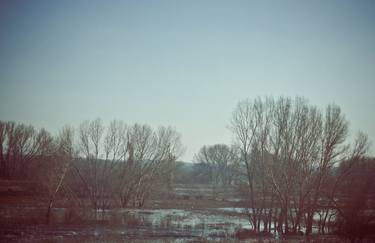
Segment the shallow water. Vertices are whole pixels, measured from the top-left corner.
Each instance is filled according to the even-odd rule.
[[[235,240],[234,233],[241,228],[250,228],[250,225],[246,217],[239,215],[225,215],[227,209],[211,210],[213,209],[201,210],[165,209],[121,209],[100,211],[96,212],[91,210],[56,208],[51,211],[51,224],[47,226],[43,224],[45,217],[46,209],[30,207],[16,208],[9,208],[1,208],[0,213],[3,227],[1,227],[2,235],[8,239],[12,239],[33,241],[48,240],[53,240],[53,242],[67,242],[87,240],[91,241],[97,239],[101,242],[114,242],[126,240],[135,240],[153,241],[163,239],[162,242],[188,242],[193,239],[208,239],[214,241],[226,241]],[[22,223],[14,225],[17,221]],[[5,222],[9,222],[8,226]]]
[[[158,240],[162,242],[186,242],[204,240],[229,242],[234,241],[238,242],[234,235],[239,229],[251,229],[245,208],[211,208],[195,210],[191,209],[118,209],[99,211],[88,209],[78,209],[54,208],[51,212],[50,225],[45,225],[46,208],[34,207],[9,207],[0,207],[0,240],[11,241],[32,241],[73,242],[115,242],[154,242]]]

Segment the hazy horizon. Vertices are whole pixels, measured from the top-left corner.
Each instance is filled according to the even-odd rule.
[[[170,125],[182,134],[182,141],[186,151],[180,160],[191,161],[202,145],[232,142],[232,135],[227,128],[232,112],[239,100],[268,95],[276,96],[303,96],[312,104],[322,108],[331,103],[338,103],[350,124],[351,135],[362,129],[375,144],[375,101],[374,97],[375,85],[375,1],[130,1],[0,1],[0,119],[22,122],[45,128],[55,134],[65,123],[76,127],[85,120],[100,118],[106,123],[113,119],[122,120],[129,124],[136,122],[149,124],[154,127]],[[372,144],[371,155],[375,152]]]

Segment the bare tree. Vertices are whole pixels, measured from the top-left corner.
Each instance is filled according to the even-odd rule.
[[[47,225],[50,221],[50,213],[52,209],[56,199],[57,195],[61,190],[64,186],[66,177],[71,167],[75,153],[74,148],[74,129],[68,126],[63,127],[58,136],[55,140],[55,144],[51,144],[48,146],[55,146],[54,151],[52,155],[46,157],[44,163],[45,163],[44,168],[48,170],[44,172],[43,183],[47,189],[48,193],[48,207],[46,217]]]
[[[100,152],[102,152],[101,147],[102,138],[103,138],[104,127],[100,119],[97,119],[90,122],[86,121],[82,123],[79,128],[79,147],[80,155],[85,159],[88,164],[88,168],[82,168],[78,170],[79,176],[82,180],[89,195],[90,200],[92,205],[96,212],[99,208],[100,192],[99,184],[100,168]]]
[[[338,201],[343,191],[347,192],[350,190],[342,190],[346,187],[351,190],[355,188],[360,189],[363,185],[360,184],[358,188],[355,186],[346,184],[351,180],[357,180],[353,174],[357,176],[361,174],[357,172],[364,173],[363,179],[375,172],[373,169],[373,161],[367,159],[366,155],[370,147],[370,143],[367,136],[362,132],[358,132],[351,151],[345,159],[340,163],[338,167],[333,169],[337,172],[335,173],[331,172],[331,174],[328,178],[328,183],[325,183],[325,190],[323,190],[323,196],[325,200],[325,203],[320,203],[324,209],[319,222],[319,232],[323,234],[326,232],[326,227],[333,224],[332,220],[337,218],[343,222],[347,221],[349,224],[353,222],[349,220],[352,218],[347,216],[343,209],[342,205],[354,206],[345,199],[343,204],[342,200]],[[359,200],[367,200],[371,192],[367,193],[362,187],[361,197],[358,197]],[[363,169],[368,165],[369,170],[365,173]],[[356,209],[358,212],[363,210],[362,206]],[[365,187],[368,187],[371,182],[369,180]],[[355,237],[361,236],[357,232]],[[352,210],[354,208],[344,208],[344,209],[348,209]],[[351,195],[350,197],[355,198]]]
[[[248,100],[240,102],[233,113],[231,123],[231,129],[236,139],[236,144],[241,152],[241,159],[244,163],[247,173],[247,183],[249,190],[249,216],[254,230],[259,231],[261,220],[266,230],[271,228],[271,219],[275,220],[275,226],[279,232],[288,233],[296,233],[301,230],[301,224],[305,225],[307,234],[311,233],[314,215],[319,211],[325,191],[324,185],[326,185],[332,176],[332,168],[337,164],[346,159],[350,147],[345,144],[348,131],[348,124],[339,107],[335,105],[328,105],[324,114],[315,107],[308,104],[305,99],[298,97],[293,99],[281,97],[276,100],[272,98]],[[362,133],[357,141],[352,152],[352,156],[362,155],[367,147],[366,138]],[[276,199],[277,204],[272,203]]]
[[[175,175],[176,165],[176,160],[183,154],[184,150],[181,140],[181,134],[175,129],[171,127],[159,127],[157,133],[158,141],[160,149],[164,150],[164,153],[158,174],[158,175],[162,180],[162,182],[166,184],[169,196],[170,196],[173,191],[173,184]]]
[[[102,198],[100,208],[108,208],[112,199],[113,199],[118,182],[113,179],[116,173],[116,169],[120,167],[121,162],[125,160],[128,150],[127,146],[128,140],[127,134],[128,132],[128,128],[126,124],[122,121],[112,120],[106,130],[103,147],[104,147],[104,159],[102,160],[101,175],[99,181],[100,186],[99,190],[100,198]]]
[[[162,127],[155,133],[150,126],[137,124],[128,126],[121,121],[112,121],[106,129],[99,120],[83,122],[79,130],[79,139],[80,153],[88,165],[81,164],[81,168],[76,168],[76,173],[83,184],[94,209],[105,209],[109,207],[118,199],[122,207],[127,207],[129,203],[135,206],[142,206],[152,190],[159,183],[159,179],[171,177],[173,164],[180,154],[181,150],[181,146],[180,135],[172,128]]]
[[[207,165],[210,170],[211,175],[209,175],[212,183],[216,185],[228,185],[233,183],[235,173],[239,163],[239,159],[237,154],[235,148],[232,148],[227,145],[223,144],[216,144],[211,146],[203,146],[199,151],[194,157],[194,160],[199,163],[203,163]]]
[[[161,182],[160,179],[164,177],[170,184],[173,171],[174,164],[176,160],[182,153],[181,136],[176,130],[169,127],[161,127],[154,133],[150,126],[144,125],[136,124],[130,127],[128,134],[128,142],[127,147],[128,154],[127,159],[123,165],[121,176],[122,180],[121,185],[121,191],[120,195],[123,208],[130,202],[135,206],[142,206],[146,200],[150,195],[151,190]]]
[[[11,179],[25,177],[28,175],[30,165],[36,158],[41,156],[48,151],[44,150],[49,146],[45,144],[49,142],[49,135],[43,128],[38,131],[33,127],[22,124],[17,124],[14,122],[4,122],[0,121],[0,156],[1,176]]]
[[[248,99],[243,101],[239,102],[235,110],[232,115],[231,125],[231,129],[235,137],[241,154],[241,158],[244,162],[246,169],[247,180],[249,188],[249,193],[250,209],[254,212],[256,210],[255,199],[255,195],[254,180],[255,170],[254,163],[251,163],[251,152],[253,144],[255,140],[258,128],[261,123],[261,117],[262,111],[259,105],[258,107],[259,102],[254,102]],[[253,213],[251,217],[250,216],[250,220],[255,230],[258,220],[257,215]]]
[[[315,165],[316,169],[312,182],[312,191],[311,196],[308,201],[306,213],[307,213],[306,226],[306,235],[312,232],[313,217],[317,210],[318,201],[322,194],[322,187],[325,183],[333,166],[345,159],[345,155],[349,148],[348,146],[344,144],[348,133],[348,123],[343,115],[339,106],[335,105],[328,105],[326,108],[323,124],[323,129],[320,144],[321,150],[318,161]]]
[[[350,154],[351,159],[362,158],[368,153],[369,149],[371,144],[368,138],[368,135],[364,133],[361,131],[358,132],[353,145],[352,144],[352,149],[351,156]]]

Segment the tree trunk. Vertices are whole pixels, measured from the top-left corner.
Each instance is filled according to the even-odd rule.
[[[50,222],[50,215],[53,204],[53,198],[50,198],[50,199],[47,211],[46,218],[46,224],[48,225]]]

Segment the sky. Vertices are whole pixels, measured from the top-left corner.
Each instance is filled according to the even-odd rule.
[[[228,128],[232,112],[240,100],[262,96],[304,96],[312,104],[323,108],[331,102],[340,105],[350,123],[351,135],[362,129],[373,142],[370,153],[374,154],[375,128],[375,1],[318,0],[314,1],[217,1],[171,1],[22,1],[0,0],[0,120],[11,120],[45,128],[55,134],[65,124],[77,127],[82,121],[100,118],[107,123],[115,118],[130,123],[146,123],[154,127],[169,125],[177,129],[182,135],[185,152],[180,160],[191,161],[201,146],[222,143],[233,143],[233,136]]]

